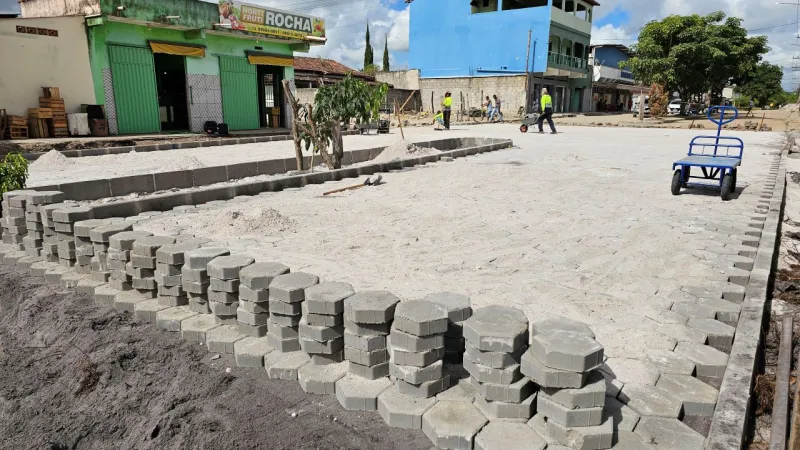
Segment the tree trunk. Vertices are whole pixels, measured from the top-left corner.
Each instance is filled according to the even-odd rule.
[[[319,152],[329,169],[334,170],[334,162],[331,157],[331,156],[327,151],[327,139],[319,133],[317,129],[317,125],[313,118],[313,105],[307,105],[308,113],[309,134],[311,135],[314,146],[314,150]]]
[[[295,148],[296,159],[296,163],[298,170],[305,170],[302,150],[300,132],[299,105],[292,93],[290,87],[288,79],[282,81],[283,88],[287,102],[292,111],[292,117],[293,117],[291,129]]]
[[[332,157],[333,169],[338,169],[342,167],[343,155],[344,154],[343,147],[343,139],[342,135],[341,124],[338,120],[332,123]]]

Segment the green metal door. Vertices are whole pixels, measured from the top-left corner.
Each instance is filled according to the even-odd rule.
[[[109,48],[119,135],[120,134],[149,133],[160,133],[160,120],[153,54],[149,49],[111,45]]]
[[[224,119],[230,130],[245,130],[256,129],[260,127],[258,99],[257,73],[255,65],[251,65],[246,58],[220,56],[220,65],[223,111]]]

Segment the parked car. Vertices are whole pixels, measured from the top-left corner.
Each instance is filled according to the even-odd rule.
[[[669,114],[674,115],[680,114],[681,110],[682,100],[680,99],[673,99],[668,106],[668,110]]]
[[[634,97],[633,102],[633,117],[638,117],[640,105],[640,102],[638,97]],[[645,97],[645,106],[644,117],[650,117],[649,97]]]

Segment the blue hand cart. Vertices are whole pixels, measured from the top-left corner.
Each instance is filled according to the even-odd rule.
[[[737,170],[741,164],[744,148],[744,143],[740,138],[721,135],[723,125],[733,122],[738,116],[738,109],[728,106],[718,106],[708,109],[707,118],[718,127],[716,136],[696,136],[690,141],[688,156],[673,163],[673,169],[674,173],[671,185],[671,191],[673,195],[679,195],[682,189],[691,185],[708,186],[708,184],[694,183],[689,183],[690,179],[719,180],[722,200],[726,201],[730,199],[736,188]],[[699,167],[703,176],[692,175],[691,167]],[[728,110],[733,114],[726,117]]]

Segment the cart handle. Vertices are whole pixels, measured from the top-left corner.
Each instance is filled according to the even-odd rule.
[[[726,124],[730,123],[734,121],[738,118],[738,109],[734,107],[730,106],[714,106],[709,108],[707,112],[707,116],[710,121],[721,127]],[[728,110],[733,110],[734,116],[729,119],[725,119],[725,112]],[[719,119],[714,117],[717,110],[719,113]]]

